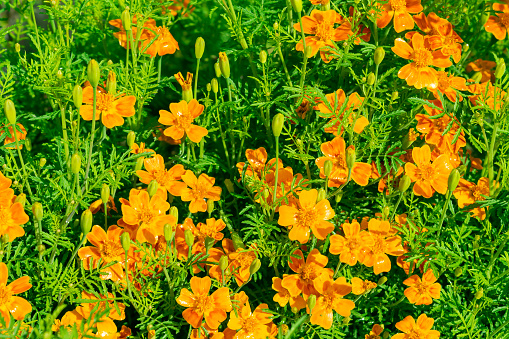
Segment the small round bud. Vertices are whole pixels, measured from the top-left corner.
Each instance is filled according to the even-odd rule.
[[[342,190],[341,192],[336,195],[335,198],[336,203],[340,203],[342,199],[342,197],[344,193]]]
[[[39,253],[40,254],[41,254],[45,251],[46,247],[42,244],[37,246],[37,250]]]
[[[220,52],[219,55],[219,64],[220,70],[223,76],[228,79],[230,76],[230,66],[228,57],[225,52]]]
[[[39,162],[39,166],[40,168],[44,167],[47,161],[46,158],[40,158]]]
[[[73,102],[76,108],[78,109],[82,106],[83,96],[83,90],[81,86],[77,85],[75,85],[73,91]]]
[[[215,243],[215,239],[208,236],[206,236],[204,240],[205,247],[207,251],[211,249],[209,248],[212,248]]]
[[[275,115],[272,122],[272,128],[273,134],[277,139],[280,135],[285,121],[285,118],[283,114],[279,113]]]
[[[242,249],[246,247],[245,246],[241,238],[237,232],[232,232],[231,238],[233,242],[234,248],[236,250],[240,248]]]
[[[402,177],[400,180],[398,190],[402,193],[406,192],[410,186],[411,184],[411,180],[409,176],[405,174]]]
[[[483,288],[481,287],[475,294],[475,299],[480,299],[482,298],[484,294],[483,292]]]
[[[8,121],[11,124],[15,124],[16,122],[16,112],[14,104],[12,100],[8,99],[7,99],[4,104],[4,111]]]
[[[391,101],[394,101],[398,99],[399,95],[398,91],[393,91],[391,95]]]
[[[291,0],[291,4],[295,12],[299,13],[302,12],[303,5],[302,4],[302,0]]]
[[[104,183],[103,184],[101,188],[101,194],[100,192],[101,199],[103,203],[104,204],[106,204],[108,202],[110,195],[110,189],[108,184]]]
[[[326,198],[326,194],[324,189],[322,188],[321,187],[318,191],[317,198],[317,202],[318,202],[325,199]]]
[[[107,62],[108,67],[109,66],[112,66],[113,64],[113,62],[110,58]]]
[[[499,79],[505,74],[506,69],[506,65],[504,60],[502,59],[500,59],[498,64],[497,65],[495,72],[495,76],[498,80]]]
[[[133,148],[132,147],[135,142],[136,135],[134,131],[130,131],[127,136],[127,144],[129,148]]]
[[[462,267],[458,267],[454,270],[454,274],[456,278],[460,277],[461,276],[463,272],[463,268]]]
[[[306,54],[306,58],[311,58],[313,54],[313,47],[311,46],[306,46],[305,52]]]
[[[223,271],[227,269],[228,265],[228,257],[225,255],[223,255],[219,260],[219,261],[218,265],[221,271]]]
[[[212,90],[214,93],[218,93],[219,87],[219,86],[218,82],[216,78],[214,78],[211,80],[211,84]]]
[[[190,247],[192,247],[194,243],[194,235],[192,231],[190,230],[185,230],[184,232],[184,236],[186,244]]]
[[[351,319],[349,316],[344,318],[343,319],[342,321],[343,325],[348,325]]]
[[[324,174],[327,178],[328,177],[331,175],[333,167],[333,164],[331,160],[326,160],[324,164]]]
[[[279,330],[283,336],[287,334],[289,330],[289,329],[288,325],[284,324],[281,324],[279,328]]]
[[[381,286],[386,283],[388,279],[387,278],[386,276],[381,276],[383,277],[380,277],[377,283],[378,286]]]
[[[130,247],[130,237],[128,233],[127,232],[123,232],[120,237],[122,248],[125,250],[123,251],[128,251]]]
[[[150,198],[151,198],[157,193],[159,186],[158,182],[156,180],[152,180],[149,184],[147,188],[147,192],[148,192]]]
[[[205,46],[205,42],[203,38],[202,37],[198,37],[195,43],[195,56],[197,59],[201,59],[204,53]]]
[[[164,227],[163,232],[164,230],[164,236],[166,240],[167,241],[171,241],[173,240],[173,236],[174,234],[172,226],[169,224],[165,224]]]
[[[178,210],[176,206],[172,206],[170,209],[169,214],[175,217],[175,218],[178,222],[179,213]]]
[[[22,193],[18,195],[15,200],[16,203],[19,203],[24,207],[26,203],[26,194]]]
[[[125,7],[127,8],[122,12],[121,17],[122,24],[125,30],[127,31],[131,30],[131,18],[130,14],[129,7]]]
[[[260,269],[261,265],[261,261],[257,258],[258,259],[254,259],[251,264],[249,269],[250,275],[252,275],[254,274]]]
[[[482,77],[482,73],[480,72],[476,72],[471,79],[476,83],[479,83],[481,81]]]
[[[273,29],[276,31],[280,30],[279,29],[279,25],[278,22],[275,22],[273,25]]]
[[[28,137],[26,137],[24,141],[24,144],[27,150],[27,151],[31,151],[32,149],[32,143],[30,138]]]
[[[107,92],[113,96],[116,96],[116,87],[117,83],[116,80],[116,75],[113,71],[109,71],[107,81],[106,88]]]
[[[315,294],[310,294],[307,300],[307,305],[309,309],[310,314],[311,313],[316,304],[317,299]]]
[[[375,50],[374,57],[374,61],[376,65],[380,65],[383,60],[385,56],[385,50],[382,48],[384,47],[379,47]]]
[[[388,220],[390,213],[390,208],[389,206],[385,206],[382,210],[382,219],[384,220]]]
[[[448,179],[448,188],[450,192],[453,192],[455,190],[459,183],[460,179],[460,175],[459,171],[455,168],[450,172]]]
[[[372,86],[375,82],[376,79],[374,73],[372,72],[368,74],[367,80],[367,84],[370,86]]]
[[[93,220],[93,216],[92,212],[88,209],[83,212],[81,216],[80,223],[81,230],[84,236],[86,236],[90,231],[92,227]]]
[[[206,88],[207,92],[210,92],[212,89],[211,83],[207,83]]]
[[[259,59],[262,64],[265,64],[267,60],[267,52],[265,50],[261,50],[259,54]]]
[[[87,78],[93,88],[97,87],[99,83],[100,77],[100,72],[99,65],[95,59],[91,59],[88,65],[87,70]]]
[[[356,161],[356,155],[354,147],[351,146],[347,148],[346,153],[346,162],[347,168],[351,170],[354,166]]]
[[[214,201],[211,199],[207,199],[207,212],[210,216],[214,210]]]
[[[21,44],[17,43],[15,45],[15,50],[18,54],[20,51],[20,45]]]
[[[71,160],[71,172],[76,175],[79,173],[81,166],[81,158],[79,154],[76,153],[72,155]]]
[[[225,179],[224,183],[227,189],[230,194],[234,192],[234,186],[231,180],[229,179]]]
[[[216,78],[220,78],[222,75],[219,63],[220,62],[216,62],[214,65],[214,69],[216,77]]]
[[[36,221],[40,223],[42,221],[43,217],[43,207],[41,203],[37,202],[32,205],[32,209],[33,215]]]
[[[143,166],[144,162],[144,157],[141,157],[137,159],[135,166],[135,171],[141,170]]]

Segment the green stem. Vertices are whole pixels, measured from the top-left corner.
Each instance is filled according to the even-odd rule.
[[[15,140],[16,147],[20,160],[24,178],[23,179],[24,183],[27,187],[27,188],[31,198],[32,194],[28,179],[28,175],[26,171],[26,166],[25,166],[21,151],[19,144],[19,142],[16,130],[16,126],[14,123],[12,126]]]
[[[97,105],[97,86],[94,86],[93,91],[93,116],[92,123],[91,138],[88,152],[88,156],[86,169],[85,174],[85,185],[88,189],[88,179],[91,163],[92,152],[94,143],[95,129]]]
[[[196,71],[194,85],[194,90],[193,95],[194,93],[194,99],[197,99],[197,88],[199,72],[200,63],[200,59],[198,57],[197,62]]]
[[[301,30],[301,34],[303,45],[304,60],[303,69],[301,75],[300,84],[300,86],[303,90],[305,76],[307,63],[307,59],[306,46],[305,35],[302,21],[302,17],[300,12],[298,12],[298,17]]]
[[[405,192],[400,192],[400,194],[395,206],[394,205],[394,209],[389,220],[393,220],[396,214],[397,210],[398,207],[403,197],[404,193]]]
[[[217,120],[221,138],[224,149],[227,162],[228,168],[231,169],[231,167],[228,149],[227,148],[225,139],[225,135],[222,129],[222,126],[220,117],[220,113],[218,108],[216,108]],[[217,93],[215,93],[215,99],[216,107],[218,104],[218,100]]]
[[[453,193],[448,190],[446,194],[447,194],[447,197],[441,212],[441,218],[439,224],[438,238],[440,238],[441,233],[442,229],[443,222],[445,218],[446,210],[447,212],[447,207],[451,197],[452,194]]]
[[[278,47],[277,51],[282,63],[284,71],[288,81],[290,87],[294,87],[293,86],[290,75],[287,68],[286,63],[283,56],[281,49],[280,43],[278,41]]]
[[[163,56],[162,55],[159,57],[158,64],[158,74],[157,83],[160,83],[161,78],[161,74],[162,60]]]
[[[231,144],[233,157],[235,156],[235,140],[233,130],[234,125],[232,109],[230,106],[229,110],[230,128],[230,135],[231,141],[230,139]],[[227,81],[228,94],[228,98],[230,103],[232,102],[232,98],[231,87],[229,83],[228,84],[229,79],[226,79]]]
[[[64,270],[65,271],[67,270],[73,261],[77,254],[79,249],[80,249],[87,240],[86,234],[85,236],[83,233],[83,236],[80,242],[73,252],[70,259],[67,264]],[[50,261],[50,263],[52,263],[54,258],[54,254],[52,257]],[[55,251],[54,250],[53,254],[55,253]],[[55,243],[55,247],[56,249],[56,245]]]
[[[61,117],[62,126],[62,130],[64,142],[65,163],[66,165],[68,164],[69,156],[69,149],[68,140],[67,127],[65,113],[65,105],[60,105]]]

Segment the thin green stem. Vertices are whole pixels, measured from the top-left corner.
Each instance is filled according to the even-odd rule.
[[[451,197],[452,193],[448,189],[446,194],[447,196],[447,197],[441,212],[441,218],[439,224],[438,238],[440,238],[441,233],[442,229],[443,222],[445,218],[446,210],[447,212],[447,207]]]
[[[306,43],[305,39],[305,35],[302,21],[302,17],[300,12],[298,12],[298,17],[301,30],[301,34],[303,45],[304,60],[303,69],[301,75],[300,83],[300,87],[303,89],[305,77],[307,62]]]
[[[200,63],[200,59],[198,57],[197,61],[196,72],[194,80],[194,89],[193,93],[194,95],[194,99],[197,99],[197,88],[199,72]]]
[[[65,160],[64,162],[67,166],[69,159],[69,154],[70,154],[69,150],[68,139],[67,128],[65,112],[65,105],[60,104],[60,108],[61,116],[62,130],[64,142],[64,148]]]
[[[88,187],[88,178],[91,164],[91,160],[94,142],[95,131],[95,127],[97,110],[97,87],[96,85],[93,89],[93,116],[92,123],[91,136],[88,154],[87,164],[85,174],[85,187],[89,188]]]
[[[15,140],[16,147],[20,160],[23,173],[23,179],[24,183],[27,187],[27,188],[31,198],[32,194],[28,179],[28,176],[22,155],[20,147],[15,124],[13,124],[12,127]]]

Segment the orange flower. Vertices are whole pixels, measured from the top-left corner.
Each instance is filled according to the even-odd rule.
[[[13,146],[4,147],[7,149],[16,149],[15,142],[16,142],[14,134],[14,132],[12,124],[11,124],[7,126],[8,131],[7,135],[4,140],[4,145],[12,144]],[[27,132],[23,125],[19,123],[16,124],[16,129],[15,129],[17,140],[18,138],[19,148],[22,149],[23,147],[23,143],[19,141],[21,141],[25,140],[27,135]],[[2,130],[0,132],[0,138],[5,132],[5,126],[6,125],[2,126]]]
[[[159,185],[160,190],[166,191],[175,196],[180,195],[180,191],[186,187],[186,184],[180,181],[182,176],[185,172],[183,165],[179,164],[174,166],[170,169],[166,171],[164,160],[161,155],[154,155],[156,156],[144,160],[144,166],[147,171],[139,170],[135,173],[139,176],[141,182],[148,185],[152,180],[156,180]]]
[[[135,154],[139,154],[147,152],[151,152],[154,153],[153,156],[155,156],[155,154],[154,150],[146,148],[144,142],[140,142],[140,145],[136,144],[138,143],[133,143],[132,147],[131,148],[131,153]]]
[[[393,235],[394,231],[391,227],[389,221],[376,219],[373,218],[369,220],[368,225],[369,234],[372,238],[370,242],[373,245],[365,247],[364,259],[362,263],[366,266],[374,268],[374,273],[377,275],[383,272],[389,272],[391,268],[391,262],[387,254],[394,256],[398,256],[404,253],[401,243],[401,237]]]
[[[460,180],[458,186],[453,193],[455,197],[458,201],[458,205],[460,208],[464,208],[469,205],[473,204],[478,201],[484,201],[486,196],[490,197],[489,179],[485,177],[481,177],[478,181],[477,185],[462,178]],[[486,216],[486,209],[483,207],[477,207],[470,210],[476,218],[477,216],[482,220],[484,220]]]
[[[414,117],[418,121],[416,128],[421,133],[425,134],[425,139],[428,144],[435,145],[440,149],[443,150],[449,147],[456,152],[460,148],[466,146],[466,141],[463,130],[460,132],[459,136],[454,144],[453,143],[457,132],[460,127],[459,121],[450,113],[444,112],[444,107],[440,101],[441,100],[432,100],[431,103],[441,109],[433,108],[424,104],[424,108],[428,114],[418,114]],[[443,116],[439,118],[435,117],[443,114]]]
[[[135,114],[135,110],[134,106],[136,102],[136,97],[132,96],[122,96],[122,95],[115,97],[109,93],[97,89],[96,116],[96,120],[101,119],[103,125],[110,129],[114,127],[123,125],[124,121],[123,117],[130,117]],[[93,119],[93,88],[90,86],[86,86],[83,91],[83,101],[84,105],[81,106],[79,110],[81,117],[85,120],[89,121]]]
[[[449,162],[446,155],[441,155],[431,163],[431,151],[428,145],[424,145],[423,147],[414,147],[412,150],[412,157],[415,165],[409,162],[405,164],[405,172],[415,184],[413,188],[414,194],[428,198],[432,196],[435,190],[436,191],[441,194],[445,194],[448,187],[448,178],[452,167]]]
[[[447,72],[441,71],[437,71],[437,88],[428,88],[434,95],[436,99],[439,99],[438,91],[444,95],[453,102],[455,102],[457,97],[460,102],[464,99],[461,94],[457,94],[457,90],[459,91],[463,91],[467,90],[465,78],[452,76],[453,75],[449,76]]]
[[[15,198],[14,191],[10,188],[11,180],[7,178],[0,172],[0,236],[7,234],[9,238],[8,242],[12,242],[15,238],[23,236],[25,232],[22,226],[29,221],[29,217],[25,212],[23,206],[20,202],[15,202]]]
[[[153,31],[147,31],[151,34],[149,38],[142,42],[140,49],[143,50],[147,48],[144,53],[154,57],[157,55],[162,56],[168,54],[174,54],[179,48],[178,43],[170,32],[166,26],[148,26]]]
[[[116,225],[109,226],[107,233],[99,226],[95,225],[90,233],[87,234],[87,238],[93,246],[88,246],[81,248],[78,252],[78,254],[83,263],[83,267],[88,271],[90,268],[90,261],[92,261],[92,267],[97,269],[98,260],[102,258],[102,267],[110,263],[116,261],[116,263],[101,270],[107,274],[101,275],[101,279],[117,281],[124,278],[123,266],[125,263],[125,252],[120,242],[120,236],[124,231]]]
[[[353,267],[358,261],[363,261],[364,247],[366,246],[370,246],[371,236],[365,231],[360,231],[360,224],[355,220],[351,223],[343,223],[342,226],[345,236],[344,237],[338,234],[335,234],[330,237],[330,246],[329,250],[331,254],[340,255],[340,261],[348,264]]]
[[[278,292],[278,293],[274,295],[273,300],[278,303],[282,307],[288,304],[292,309],[295,308],[299,310],[306,307],[306,302],[303,297],[299,295],[293,298],[290,293],[287,289],[282,286],[282,279],[278,277],[272,277],[272,289]]]
[[[84,319],[92,319],[96,318],[98,314],[103,314],[97,323],[97,336],[103,338],[116,338],[117,327],[113,320],[121,320],[125,319],[125,305],[122,303],[114,303],[114,296],[111,292],[104,296],[100,295],[97,298],[94,294],[83,291],[82,294],[82,299],[88,300],[76,308],[76,312]],[[109,312],[105,311],[109,310]]]
[[[329,105],[323,103],[319,103],[316,108],[318,110],[326,116],[331,118],[332,126],[323,128],[326,133],[333,133],[335,136],[342,135],[344,130],[344,126],[349,125],[353,125],[354,132],[360,134],[369,123],[368,119],[365,117],[357,114],[353,114],[352,111],[359,108],[362,104],[365,98],[359,96],[356,92],[352,93],[348,98],[348,102],[346,99],[346,95],[342,89],[338,89],[336,92],[325,95]],[[345,121],[345,112],[347,116],[347,121]]]
[[[312,35],[305,37],[306,46],[311,47],[311,56],[315,56],[319,50],[321,53],[321,57],[324,62],[329,62],[331,59],[326,56],[326,53],[329,48],[334,47],[334,42],[347,40],[351,33],[350,26],[342,25],[334,29],[335,24],[343,21],[342,17],[334,10],[323,11],[317,10],[313,10],[310,16],[306,16],[302,17],[302,22],[304,33]],[[303,41],[301,40],[296,47],[297,51],[304,51]],[[296,31],[301,32],[300,23],[295,23],[294,28]]]
[[[345,142],[342,137],[338,136],[333,139],[332,141],[323,143],[320,148],[325,157],[320,157],[316,159],[316,164],[320,169],[320,177],[325,179],[324,168],[325,161],[331,160],[333,164],[333,168],[330,176],[328,186],[331,187],[339,187],[347,182],[348,174],[349,170],[346,163],[346,157]],[[355,163],[351,171],[351,179],[360,185],[364,186],[368,185],[368,181],[371,174],[371,165],[361,162],[355,162]],[[353,146],[349,146],[349,148],[353,148]]]
[[[185,79],[180,71],[178,73],[174,75],[176,79],[181,86],[183,91],[188,90],[192,90],[193,78],[193,74],[189,72],[188,71]]]
[[[490,80],[494,81],[494,71],[491,70],[497,66],[496,62],[491,61],[487,60],[477,59],[477,60],[468,64],[467,63],[466,71],[469,72],[473,71],[481,73],[482,77],[480,81],[482,83],[483,83]]]
[[[175,17],[176,16],[181,12],[180,14],[184,17],[188,17],[190,13],[194,11],[195,7],[191,5],[190,4],[191,0],[172,0],[173,5],[167,6],[162,6],[162,15],[166,14],[166,10],[169,10],[171,15]]]
[[[383,328],[383,327],[378,324],[374,324],[372,329],[369,334],[367,334],[365,335],[365,339],[381,339],[381,335],[384,329]]]
[[[421,34],[417,33],[412,36],[411,45],[399,38],[395,40],[395,46],[391,48],[394,53],[405,59],[412,60],[413,62],[402,67],[398,73],[399,79],[405,79],[408,85],[420,89],[424,87],[431,88],[435,88],[438,86],[437,71],[429,66],[442,67],[448,67],[452,65],[451,61],[439,51],[432,52],[431,47]]]
[[[119,40],[119,43],[122,47],[127,48],[127,42],[129,38],[127,35],[127,31],[124,28],[121,19],[109,20],[109,24],[115,27],[120,29],[120,31],[113,33],[113,36]],[[140,35],[140,41],[147,40],[145,39],[150,39],[153,33],[146,29],[155,27],[156,23],[154,19],[148,18],[143,24],[142,32]],[[132,23],[131,27],[132,33],[134,38],[136,38],[138,31],[138,27],[137,18],[135,14],[132,19]]]
[[[268,308],[268,304],[261,304],[253,311],[251,311],[251,307],[248,301],[243,305],[241,306],[239,311],[230,313],[230,319],[227,325],[230,330],[238,330],[233,339],[265,339],[270,336],[270,325],[272,322],[270,318],[273,314],[263,311]]]
[[[231,311],[232,307],[229,295],[229,291],[227,287],[223,287],[218,289],[210,295],[211,279],[208,277],[201,278],[197,277],[192,277],[190,282],[192,293],[187,288],[183,288],[177,300],[178,304],[187,308],[182,314],[184,318],[189,324],[195,328],[200,328],[204,318],[207,325],[213,329],[217,329],[221,323],[225,320],[227,316],[226,312]]]
[[[302,188],[307,186],[306,182],[303,178],[302,174],[298,173],[294,176],[292,167],[281,168],[284,166],[280,160],[278,167],[278,180],[276,186],[275,173],[275,160],[271,159],[266,167],[269,168],[268,172],[265,176],[265,180],[262,186],[258,191],[255,197],[258,200],[263,199],[265,204],[272,206],[273,204],[273,198],[275,187],[276,189],[276,201],[275,212],[279,212],[280,205],[286,204],[286,199],[288,199],[290,205],[297,205],[297,199],[294,198],[294,194],[298,194],[302,189]],[[264,193],[268,193],[266,197],[265,197]]]
[[[351,281],[352,287],[352,293],[356,295],[360,295],[377,287],[377,284],[368,280],[363,280],[357,277],[353,277]]]
[[[222,242],[222,245],[225,253],[228,257],[229,264],[223,275],[221,271],[217,265],[213,266],[209,271],[209,275],[220,282],[227,282],[231,277],[233,275],[238,286],[242,285],[250,279],[250,265],[257,257],[256,245],[251,245],[250,247],[246,248],[239,247],[235,249],[233,241],[225,238]]]
[[[418,275],[413,275],[402,282],[409,287],[404,291],[404,295],[408,298],[409,302],[416,305],[430,305],[434,299],[439,299],[440,295],[441,285],[437,283],[437,279],[434,275],[432,270],[428,269],[424,274],[421,280]]]
[[[381,15],[377,18],[377,26],[380,28],[385,28],[390,22],[394,18],[394,28],[397,33],[399,33],[405,30],[409,30],[414,28],[414,21],[412,17],[409,13],[417,13],[422,12],[423,8],[421,4],[421,0],[390,0],[382,5],[382,11]]]
[[[395,324],[396,328],[403,332],[392,336],[391,339],[409,339],[416,338],[437,339],[440,337],[440,333],[435,330],[431,330],[435,319],[427,317],[425,314],[421,314],[417,319],[416,322],[412,316],[408,316],[401,321]]]
[[[197,213],[198,211],[205,212],[207,209],[207,204],[206,199],[210,199],[214,201],[219,201],[222,190],[219,186],[214,186],[215,178],[209,176],[203,173],[197,179],[193,171],[187,170],[183,176],[182,174],[182,179],[188,187],[181,189],[178,195],[180,196],[182,201],[191,201],[189,208],[191,213]]]
[[[163,235],[165,224],[175,225],[177,221],[173,215],[167,215],[166,212],[170,209],[170,204],[162,198],[160,194],[155,194],[150,198],[148,192],[132,189],[129,196],[129,200],[122,200],[122,206],[123,222],[121,226],[130,234],[132,240],[136,240],[143,243],[148,241],[153,245],[156,241],[157,237]]]
[[[469,97],[471,103],[475,106],[479,106],[486,105],[492,109],[500,110],[502,106],[505,102],[506,92],[494,86],[488,81],[484,82],[486,83],[476,84],[468,86],[468,90],[475,95]]]
[[[178,103],[172,103],[169,105],[171,112],[164,110],[159,110],[160,117],[158,121],[164,125],[171,126],[164,130],[163,134],[177,140],[181,139],[187,135],[191,141],[198,143],[202,138],[208,134],[208,132],[206,128],[192,124],[195,118],[201,115],[204,109],[204,106],[198,103],[197,99],[192,99],[188,104],[184,99]]]
[[[315,188],[308,191],[303,191],[299,194],[298,207],[284,205],[279,208],[279,215],[278,224],[284,226],[289,227],[290,231],[289,236],[290,240],[297,240],[302,244],[308,242],[310,235],[310,229],[316,238],[323,240],[334,230],[334,224],[326,220],[332,219],[335,215],[334,209],[332,209],[328,200],[324,199],[317,202],[318,192]]]
[[[246,176],[254,176],[258,179],[262,177],[262,172],[265,168],[267,160],[267,153],[264,147],[261,147],[255,150],[251,149],[247,149],[245,153],[246,157],[248,161],[248,166],[245,173]],[[244,162],[239,162],[236,166],[238,170],[240,175],[242,175],[245,164]],[[281,166],[282,168],[282,161]]]
[[[495,16],[490,16],[485,25],[484,26],[486,30],[494,35],[496,39],[501,40],[505,39],[507,32],[509,28],[509,1],[505,0],[504,3],[494,3],[492,7],[494,11],[503,13],[495,13]]]
[[[325,268],[328,262],[328,258],[321,254],[315,247],[308,255],[306,261],[304,261],[304,257],[301,250],[294,251],[289,260],[289,266],[291,270],[297,274],[289,275],[283,278],[281,285],[288,290],[291,296],[295,297],[302,292],[305,298],[312,294],[319,295],[319,293],[315,288],[313,284],[314,280],[324,272],[332,277],[333,273],[332,269]]]
[[[28,301],[14,294],[19,294],[29,290],[32,286],[29,282],[30,277],[26,276],[21,277],[7,285],[8,273],[8,269],[5,263],[0,263],[0,297],[0,314],[3,318],[6,324],[9,324],[10,320],[10,315],[12,315],[15,320],[22,320],[26,315],[32,311],[32,307]]]
[[[90,204],[89,209],[93,214],[95,214],[99,212],[99,211],[104,212],[104,204],[102,200],[103,199],[99,199]],[[110,211],[113,210],[118,213],[113,197],[110,195],[107,202],[107,211],[108,215],[110,215]]]
[[[351,310],[355,307],[355,303],[351,300],[345,299],[343,297],[350,293],[352,289],[351,285],[347,283],[345,277],[340,277],[333,281],[330,275],[326,273],[322,273],[319,277],[314,280],[314,286],[320,295],[317,299],[316,305],[312,310],[310,321],[313,324],[318,325],[326,329],[330,329],[333,321],[333,309],[337,313],[344,317],[350,316]]]
[[[223,239],[224,235],[221,231],[227,226],[221,219],[216,220],[215,218],[206,219],[206,223],[199,222],[195,227],[191,218],[186,218],[184,224],[189,224],[189,229],[193,232],[195,243],[193,247],[193,253],[205,252],[205,239],[208,237],[214,239],[214,243]]]

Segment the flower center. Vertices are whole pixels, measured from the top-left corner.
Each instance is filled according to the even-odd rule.
[[[301,226],[310,227],[310,226],[315,224],[317,220],[317,212],[313,209],[309,210],[300,210],[297,214],[298,225]]]
[[[142,222],[141,223],[145,224],[149,224],[153,221],[154,217],[154,215],[150,210],[146,209],[145,209],[138,212],[138,220]]]
[[[372,248],[372,252],[375,254],[380,254],[385,253],[385,252],[387,245],[384,237],[380,235],[375,235],[374,244]]]
[[[200,296],[196,296],[195,303],[194,307],[199,311],[197,312],[202,314],[213,309],[214,307],[214,303],[212,299],[209,295],[198,295]]]
[[[509,13],[499,13],[497,14],[499,18],[501,23],[507,28],[509,28]]]
[[[0,306],[1,306],[7,303],[10,299],[12,295],[9,293],[8,292],[6,287],[5,284],[0,284]]]
[[[359,237],[355,236],[346,240],[345,246],[349,249],[350,252],[356,251],[354,250],[359,249],[363,247],[357,242],[358,238]]]
[[[244,320],[243,324],[242,325],[243,330],[248,333],[254,333],[255,331],[257,326],[257,322],[255,318],[251,317],[249,318]]]
[[[251,251],[247,251],[245,252],[241,252],[237,259],[238,262],[241,268],[242,269],[249,268],[252,262],[256,259],[256,255]]]
[[[393,10],[395,11],[399,10],[403,8],[406,8],[407,4],[406,5],[406,0],[390,0],[390,2],[389,2]]]
[[[207,193],[205,186],[198,183],[197,183],[195,187],[193,188],[192,189],[192,195],[194,200],[199,200],[204,199],[204,198]]]
[[[111,241],[105,241],[101,248],[100,247],[101,257],[107,262],[109,262],[114,260],[123,253],[124,253],[124,251],[119,243]]]
[[[418,292],[420,295],[427,294],[427,289],[428,289],[426,285],[424,283],[420,282],[421,283],[417,283],[414,287],[418,290]]]
[[[316,277],[316,271],[314,267],[307,264],[304,264],[299,274],[300,278],[306,282],[307,284],[311,284]]]
[[[97,110],[101,112],[106,112],[110,109],[114,99],[110,94],[97,92]]]
[[[156,170],[152,172],[152,176],[153,175],[155,180],[157,181],[159,185],[164,186],[168,183],[169,179],[169,176],[167,171],[163,169],[164,170]]]
[[[429,164],[427,165],[422,165],[417,169],[416,173],[418,177],[419,177],[421,181],[428,181],[433,178],[434,174],[434,170],[432,166]]]
[[[412,329],[408,334],[406,338],[411,339],[423,339],[427,337],[427,334],[422,331],[422,330],[415,328],[416,329]]]
[[[449,124],[450,120],[451,119],[446,116],[442,117],[444,118],[434,119],[433,118],[433,123],[434,127],[442,133],[443,132],[444,132]]]
[[[431,64],[433,60],[433,56],[430,50],[425,48],[421,48],[414,50],[414,56],[413,60],[418,68],[422,68],[427,67]]]
[[[324,304],[327,310],[331,310],[333,307],[334,302],[336,297],[333,293],[329,293],[325,292],[326,293],[322,295],[323,301]]]
[[[489,195],[489,187],[487,191],[483,189],[483,187],[478,186],[474,186],[471,190],[473,196],[476,201],[483,201],[486,199],[481,195]]]
[[[438,86],[439,90],[445,90],[450,87],[451,83],[451,82],[449,79],[449,78],[445,72],[439,72],[438,82]]]
[[[317,23],[317,25],[315,29],[315,36],[321,41],[325,42],[330,41],[334,34],[334,23],[332,22],[326,21],[322,21]]]
[[[175,115],[177,122],[176,121],[176,126],[183,129],[188,129],[194,120],[194,119],[190,113],[191,112],[186,111],[186,112],[177,111],[177,112],[173,114]]]

